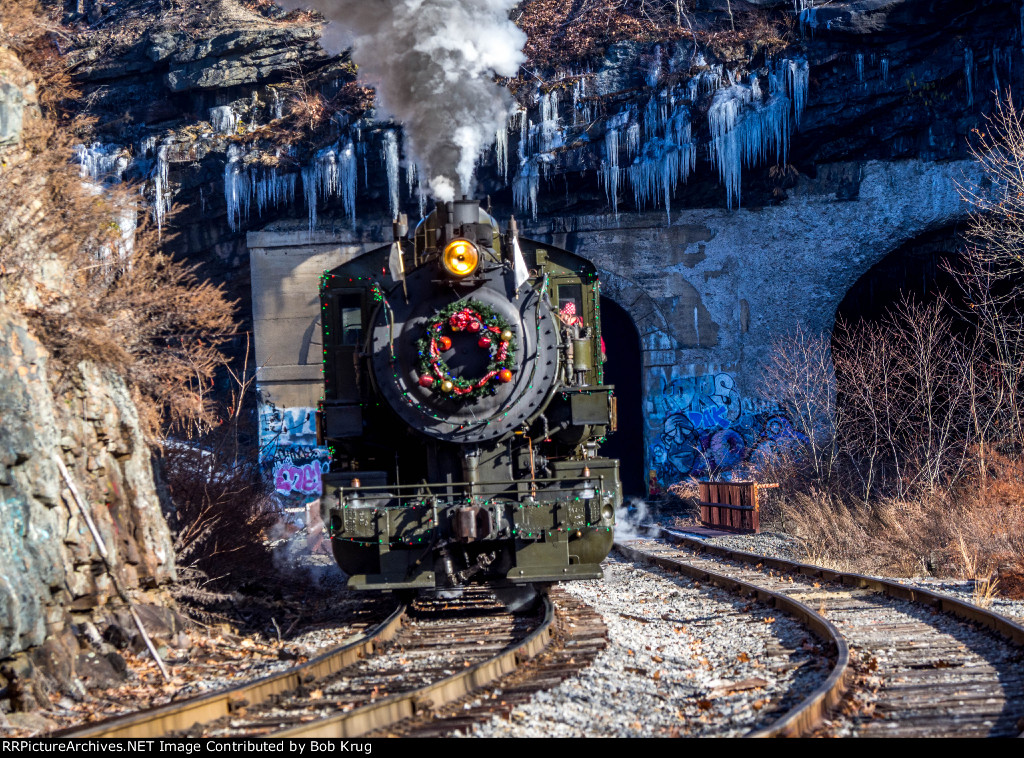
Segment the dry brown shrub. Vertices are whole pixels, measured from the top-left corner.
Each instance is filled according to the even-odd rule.
[[[206,389],[225,360],[218,347],[234,333],[233,304],[227,301],[221,287],[197,280],[194,270],[164,255],[137,202],[137,189],[125,186],[99,186],[82,180],[76,167],[69,164],[75,129],[86,122],[68,118],[66,104],[77,96],[58,62],[47,25],[35,4],[0,0],[5,39],[18,54],[40,86],[41,114],[27,120],[21,145],[4,151],[0,183],[0,287],[7,302],[20,308],[51,352],[51,368],[62,382],[74,381],[79,363],[86,360],[125,375],[140,408],[140,415],[151,437],[156,437],[163,422],[173,426],[210,423],[213,416]]]
[[[987,476],[963,496],[959,509],[952,515],[950,529],[954,533],[960,567],[966,576],[976,579],[999,571],[1012,575],[1024,568],[1024,472],[1019,463],[1008,456],[990,452],[987,462]]]
[[[169,522],[172,531],[179,577],[178,594],[184,597],[202,600],[204,592],[228,586],[237,586],[263,577],[273,566],[268,540],[281,521],[278,503],[258,461],[258,447],[239,443],[239,429],[236,423],[227,423],[194,442],[166,444],[162,456],[163,471],[174,509]]]
[[[906,302],[898,304],[883,321],[838,328],[831,360],[825,344],[800,333],[778,341],[766,372],[765,396],[776,397],[800,436],[798,444],[780,447],[776,455],[759,463],[759,478],[781,483],[776,506],[764,513],[764,524],[800,536],[811,560],[867,572],[905,575],[925,573],[985,578],[1000,567],[1016,565],[1024,555],[1024,482],[1017,457],[999,453],[986,419],[1004,411],[983,372],[974,370],[980,357],[977,346],[951,334],[948,320],[938,305],[919,306]]]
[[[621,40],[649,41],[667,35],[659,33],[659,22],[665,20],[666,14],[654,9],[655,2],[648,11],[643,3],[630,3],[619,0],[588,0],[568,3],[560,0],[533,0],[521,6],[522,12],[514,21],[528,35],[524,51],[531,64],[546,68],[572,61],[579,61],[598,56],[610,45]]]

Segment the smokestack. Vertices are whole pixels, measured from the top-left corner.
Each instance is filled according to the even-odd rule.
[[[316,8],[329,20],[320,42],[326,50],[336,54],[349,47],[362,81],[376,88],[377,110],[399,120],[404,126],[406,154],[412,157],[436,200],[451,201],[459,194],[472,194],[475,159],[494,142],[498,129],[504,130],[513,101],[509,91],[494,82],[493,77],[514,77],[525,60],[522,50],[527,36],[507,18],[515,0],[277,0],[285,8]]]

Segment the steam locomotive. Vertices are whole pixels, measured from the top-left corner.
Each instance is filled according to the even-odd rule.
[[[512,588],[602,577],[600,564],[611,548],[616,509],[622,498],[617,460],[599,456],[599,444],[617,427],[614,388],[603,383],[598,280],[594,266],[571,252],[519,237],[513,218],[505,234],[477,201],[465,199],[438,205],[409,235],[405,219],[395,223],[394,241],[322,274],[320,291],[324,357],[324,396],[317,410],[318,437],[332,452],[332,470],[323,477],[322,513],[338,565],[349,575],[349,586],[361,590],[432,590],[476,584]]]

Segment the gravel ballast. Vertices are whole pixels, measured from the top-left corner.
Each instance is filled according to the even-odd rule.
[[[737,736],[771,723],[828,676],[830,662],[824,657],[817,640],[797,622],[770,609],[712,587],[700,586],[688,579],[612,557],[605,564],[605,580],[567,583],[564,588],[598,610],[609,630],[609,645],[588,668],[551,690],[537,693],[531,702],[513,710],[508,719],[496,718],[472,728],[472,736],[501,737],[626,736]]]

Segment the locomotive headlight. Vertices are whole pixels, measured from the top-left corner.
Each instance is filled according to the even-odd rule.
[[[454,239],[445,247],[442,257],[442,261],[445,268],[452,275],[458,277],[464,277],[474,272],[479,264],[479,252],[474,244],[464,239]]]

